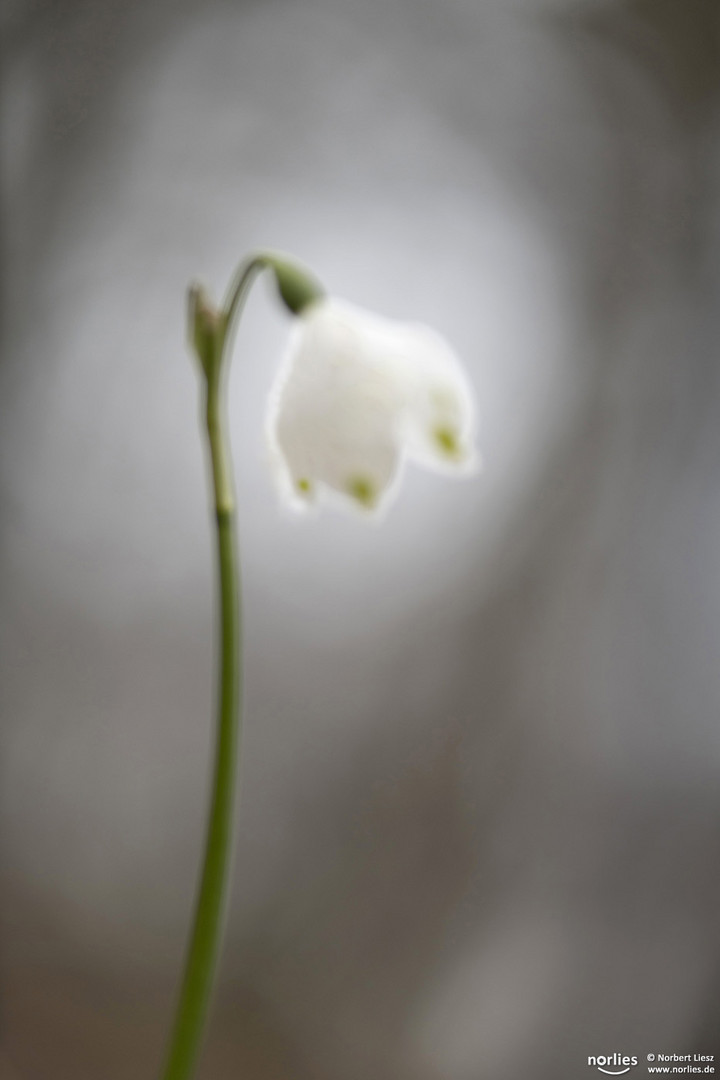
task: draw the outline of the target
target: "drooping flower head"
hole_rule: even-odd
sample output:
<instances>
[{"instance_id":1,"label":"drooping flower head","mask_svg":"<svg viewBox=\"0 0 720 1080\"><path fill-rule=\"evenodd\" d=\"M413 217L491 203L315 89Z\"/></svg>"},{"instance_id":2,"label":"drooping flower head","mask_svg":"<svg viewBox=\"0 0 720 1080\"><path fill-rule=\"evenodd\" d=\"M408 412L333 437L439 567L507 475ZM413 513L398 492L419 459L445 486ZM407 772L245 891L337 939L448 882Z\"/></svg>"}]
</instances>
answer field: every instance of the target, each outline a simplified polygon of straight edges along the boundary
<instances>
[{"instance_id":1,"label":"drooping flower head","mask_svg":"<svg viewBox=\"0 0 720 1080\"><path fill-rule=\"evenodd\" d=\"M445 340L424 325L400 323L370 313L339 299L320 297L300 311L288 353L272 390L267 419L267 433L283 492L295 506L307 506L326 494L348 499L367 511L385 507L396 487L405 458L448 473L469 473L477 463L474 452L475 419L472 393L459 362Z\"/></svg>"},{"instance_id":2,"label":"drooping flower head","mask_svg":"<svg viewBox=\"0 0 720 1080\"><path fill-rule=\"evenodd\" d=\"M190 336L208 382L218 378L227 352L228 334L254 278L263 270L271 270L282 302L296 320L290 345L271 392L265 428L281 492L294 508L307 508L327 495L368 512L382 510L392 499L406 459L448 474L469 474L477 464L474 447L475 413L472 392L458 359L443 338L425 325L392 321L325 294L323 287L308 270L286 255L264 251L250 257L240 266L222 309L216 311L199 285L189 291Z\"/></svg>"}]
</instances>

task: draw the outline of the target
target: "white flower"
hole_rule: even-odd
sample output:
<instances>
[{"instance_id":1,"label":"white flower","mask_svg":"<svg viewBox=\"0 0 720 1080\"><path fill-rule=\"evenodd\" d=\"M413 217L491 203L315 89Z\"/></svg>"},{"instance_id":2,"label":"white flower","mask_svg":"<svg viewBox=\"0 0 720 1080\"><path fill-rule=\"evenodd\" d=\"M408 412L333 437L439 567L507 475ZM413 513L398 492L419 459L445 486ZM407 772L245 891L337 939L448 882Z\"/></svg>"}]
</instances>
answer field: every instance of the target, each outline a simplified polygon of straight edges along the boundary
<instances>
[{"instance_id":1,"label":"white flower","mask_svg":"<svg viewBox=\"0 0 720 1080\"><path fill-rule=\"evenodd\" d=\"M384 507L394 491L406 456L425 466L459 474L471 472L476 463L474 448L475 421L472 392L454 353L440 336L426 326L395 322L370 313L341 300L324 297L307 306L298 317L289 351L271 392L267 422L267 434L283 492L294 506L308 506L321 494L339 495L368 511Z\"/></svg>"}]
</instances>

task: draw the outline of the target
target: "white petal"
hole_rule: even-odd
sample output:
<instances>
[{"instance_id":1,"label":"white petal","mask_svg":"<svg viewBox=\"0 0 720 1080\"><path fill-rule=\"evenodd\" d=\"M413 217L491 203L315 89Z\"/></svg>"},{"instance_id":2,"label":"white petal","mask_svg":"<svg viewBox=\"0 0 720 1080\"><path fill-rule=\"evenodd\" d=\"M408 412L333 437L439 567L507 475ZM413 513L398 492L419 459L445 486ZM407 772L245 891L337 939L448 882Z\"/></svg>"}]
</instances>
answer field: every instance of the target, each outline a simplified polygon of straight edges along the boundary
<instances>
[{"instance_id":1,"label":"white petal","mask_svg":"<svg viewBox=\"0 0 720 1080\"><path fill-rule=\"evenodd\" d=\"M443 338L427 327L420 325L404 325L402 329L402 340L398 342L399 354L395 362L400 370L407 394L407 406L404 416L404 437L407 450L412 458L425 466L446 471L469 472L478 464L475 450L476 422L472 391L458 360Z\"/></svg>"},{"instance_id":2,"label":"white petal","mask_svg":"<svg viewBox=\"0 0 720 1080\"><path fill-rule=\"evenodd\" d=\"M272 392L267 434L285 472L285 487L296 499L312 500L319 484L351 498L367 509L376 508L390 491L401 462L400 419L402 403L394 374L388 370L367 316L339 301L327 300L314 306L299 320L287 358Z\"/></svg>"}]
</instances>

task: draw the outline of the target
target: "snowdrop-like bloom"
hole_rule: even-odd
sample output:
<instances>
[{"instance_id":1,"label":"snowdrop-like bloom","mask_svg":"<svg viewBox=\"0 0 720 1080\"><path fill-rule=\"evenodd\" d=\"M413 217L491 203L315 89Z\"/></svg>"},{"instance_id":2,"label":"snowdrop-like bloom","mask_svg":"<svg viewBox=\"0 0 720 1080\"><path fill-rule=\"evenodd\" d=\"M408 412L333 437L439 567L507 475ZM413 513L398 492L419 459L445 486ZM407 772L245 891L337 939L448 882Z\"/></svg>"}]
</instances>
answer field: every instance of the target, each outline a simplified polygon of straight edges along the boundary
<instances>
[{"instance_id":1,"label":"snowdrop-like bloom","mask_svg":"<svg viewBox=\"0 0 720 1080\"><path fill-rule=\"evenodd\" d=\"M343 498L369 512L385 507L393 495L406 457L430 468L461 475L471 472L477 463L474 451L475 419L472 393L461 366L447 343L428 327L385 319L339 299L322 296L300 310L290 347L271 394L267 419L267 434L282 490L294 507L306 507L324 494Z\"/></svg>"}]
</instances>

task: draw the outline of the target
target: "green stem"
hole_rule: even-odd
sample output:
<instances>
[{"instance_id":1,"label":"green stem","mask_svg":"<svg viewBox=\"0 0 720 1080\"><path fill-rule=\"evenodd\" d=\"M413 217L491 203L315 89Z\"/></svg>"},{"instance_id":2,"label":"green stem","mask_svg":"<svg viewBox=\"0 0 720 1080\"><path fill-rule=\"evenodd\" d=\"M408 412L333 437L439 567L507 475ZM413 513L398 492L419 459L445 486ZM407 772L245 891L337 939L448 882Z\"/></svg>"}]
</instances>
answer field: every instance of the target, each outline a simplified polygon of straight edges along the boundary
<instances>
[{"instance_id":1,"label":"green stem","mask_svg":"<svg viewBox=\"0 0 720 1080\"><path fill-rule=\"evenodd\" d=\"M214 776L201 879L175 1016L162 1080L193 1080L205 1029L220 948L229 881L238 754L240 741L240 584L237 554L235 502L224 387L233 330L255 277L265 269L272 269L282 300L294 314L322 295L322 288L301 266L274 252L256 252L241 264L230 286L222 311L214 311L200 286L190 287L189 304L191 338L206 380L206 423L216 511L220 628L219 694Z\"/></svg>"},{"instance_id":2,"label":"green stem","mask_svg":"<svg viewBox=\"0 0 720 1080\"><path fill-rule=\"evenodd\" d=\"M240 603L233 479L220 367L218 362L209 375L207 381L206 419L215 501L217 529L217 561L219 582L220 650L218 710L213 786L201 879L177 1008L162 1080L189 1080L194 1076L206 1022L220 947L229 880L240 729L239 712L240 686ZM218 341L218 356L222 354L225 334Z\"/></svg>"},{"instance_id":3,"label":"green stem","mask_svg":"<svg viewBox=\"0 0 720 1080\"><path fill-rule=\"evenodd\" d=\"M228 289L223 308L224 330L225 334L230 338L236 318L240 315L247 295L257 275L270 264L270 258L269 253L259 252L249 256L240 266Z\"/></svg>"}]
</instances>

